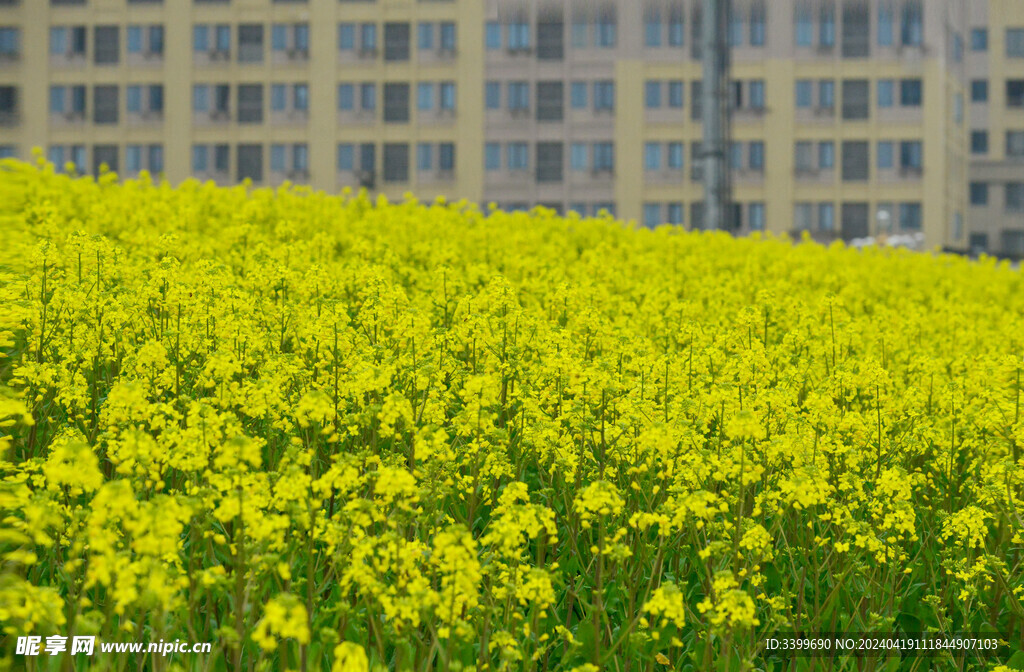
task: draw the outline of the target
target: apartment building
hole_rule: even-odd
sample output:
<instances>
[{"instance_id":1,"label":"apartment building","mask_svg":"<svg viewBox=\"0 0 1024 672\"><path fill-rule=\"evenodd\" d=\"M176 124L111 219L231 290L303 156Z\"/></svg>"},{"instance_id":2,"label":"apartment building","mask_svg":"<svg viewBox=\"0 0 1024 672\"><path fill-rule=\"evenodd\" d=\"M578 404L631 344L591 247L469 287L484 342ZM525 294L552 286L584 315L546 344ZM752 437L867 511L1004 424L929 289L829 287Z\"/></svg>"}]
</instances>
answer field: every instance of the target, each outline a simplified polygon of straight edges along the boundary
<instances>
[{"instance_id":1,"label":"apartment building","mask_svg":"<svg viewBox=\"0 0 1024 672\"><path fill-rule=\"evenodd\" d=\"M983 3L969 3L969 32L967 38L967 61L969 86L969 192L968 219L970 223L969 246L973 251L992 251L1020 258L1024 256L1024 3L1012 0L989 0Z\"/></svg>"},{"instance_id":2,"label":"apartment building","mask_svg":"<svg viewBox=\"0 0 1024 672\"><path fill-rule=\"evenodd\" d=\"M272 186L288 181L331 191L363 187L395 199L410 191L426 199L440 194L519 210L539 205L591 215L604 211L651 226L666 222L696 229L703 226L700 144L701 0L0 0L0 154L26 158L38 146L52 162L87 173L106 165L128 176L147 169L177 182L191 175L228 184L246 179ZM1024 58L1014 62L1024 11L1015 0L734 0L729 35L733 50L731 173L737 231L809 232L821 240L921 230L929 246L1012 253L1022 234L1013 214L1024 199L1016 133L1024 134ZM992 140L985 154L975 151L981 130ZM979 80L989 81L981 101ZM984 30L986 50L976 48Z\"/></svg>"},{"instance_id":3,"label":"apartment building","mask_svg":"<svg viewBox=\"0 0 1024 672\"><path fill-rule=\"evenodd\" d=\"M481 193L480 171L461 167L482 155L481 9L475 0L363 1L341 0L0 0L0 154L28 159L36 146L57 166L71 165L80 173L97 173L103 165L128 177L145 170L178 182L189 176L230 184L249 179L255 184L273 186L288 181L331 191L363 187L396 199L411 191L426 196Z\"/></svg>"}]
</instances>

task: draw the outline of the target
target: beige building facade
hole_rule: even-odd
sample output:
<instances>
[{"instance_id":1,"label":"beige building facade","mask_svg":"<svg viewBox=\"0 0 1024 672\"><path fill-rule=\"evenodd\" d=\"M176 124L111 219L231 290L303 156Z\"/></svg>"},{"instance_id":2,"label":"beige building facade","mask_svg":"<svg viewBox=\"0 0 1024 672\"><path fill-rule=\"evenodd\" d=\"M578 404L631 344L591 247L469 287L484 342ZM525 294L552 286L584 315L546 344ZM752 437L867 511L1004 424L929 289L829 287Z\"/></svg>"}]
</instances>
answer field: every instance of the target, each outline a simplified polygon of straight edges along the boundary
<instances>
[{"instance_id":1,"label":"beige building facade","mask_svg":"<svg viewBox=\"0 0 1024 672\"><path fill-rule=\"evenodd\" d=\"M287 181L330 191L363 187L396 199L411 191L424 200L439 195L520 210L538 205L590 215L603 211L650 226L665 223L702 228L699 99L701 74L698 0L0 0L0 155L30 159L34 146L56 165L94 174L104 164L127 177L148 170L176 183L191 176L229 184L244 180L271 187ZM929 247L1024 255L1020 210L1024 208L1024 56L1024 7L1014 0L735 0L729 32L733 50L731 177L737 231L809 232L821 240L921 231ZM980 153L979 130L987 134L987 152Z\"/></svg>"}]
</instances>

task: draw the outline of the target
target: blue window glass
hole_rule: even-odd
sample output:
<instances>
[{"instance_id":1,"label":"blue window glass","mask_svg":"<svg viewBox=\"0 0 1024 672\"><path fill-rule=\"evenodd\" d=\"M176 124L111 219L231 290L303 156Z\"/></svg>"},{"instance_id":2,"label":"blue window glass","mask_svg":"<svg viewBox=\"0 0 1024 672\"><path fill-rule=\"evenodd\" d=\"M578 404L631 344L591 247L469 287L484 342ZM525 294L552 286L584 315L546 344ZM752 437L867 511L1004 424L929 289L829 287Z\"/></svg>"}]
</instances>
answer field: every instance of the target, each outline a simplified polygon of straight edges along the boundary
<instances>
[{"instance_id":1,"label":"blue window glass","mask_svg":"<svg viewBox=\"0 0 1024 672\"><path fill-rule=\"evenodd\" d=\"M129 53L141 53L143 50L143 31L141 26L133 25L128 27L126 32L127 42L127 49Z\"/></svg>"},{"instance_id":2,"label":"blue window glass","mask_svg":"<svg viewBox=\"0 0 1024 672\"><path fill-rule=\"evenodd\" d=\"M988 80L973 80L971 83L971 102L979 102L983 103L988 101Z\"/></svg>"},{"instance_id":3,"label":"blue window glass","mask_svg":"<svg viewBox=\"0 0 1024 672\"><path fill-rule=\"evenodd\" d=\"M822 47L833 47L835 44L835 10L833 6L826 4L821 7L820 13L819 42Z\"/></svg>"},{"instance_id":4,"label":"blue window glass","mask_svg":"<svg viewBox=\"0 0 1024 672\"><path fill-rule=\"evenodd\" d=\"M193 50L196 52L205 52L209 51L209 26L205 25L195 25L193 29Z\"/></svg>"},{"instance_id":5,"label":"blue window glass","mask_svg":"<svg viewBox=\"0 0 1024 672\"><path fill-rule=\"evenodd\" d=\"M821 231L831 231L834 229L835 211L835 207L833 203L820 203L818 207L818 226Z\"/></svg>"},{"instance_id":6,"label":"blue window glass","mask_svg":"<svg viewBox=\"0 0 1024 672\"><path fill-rule=\"evenodd\" d=\"M501 103L501 87L499 82L493 81L488 81L485 85L485 105L487 109L500 109Z\"/></svg>"},{"instance_id":7,"label":"blue window glass","mask_svg":"<svg viewBox=\"0 0 1024 672\"><path fill-rule=\"evenodd\" d=\"M749 167L751 170L759 172L764 170L764 143L761 141L752 141L749 146Z\"/></svg>"},{"instance_id":8,"label":"blue window glass","mask_svg":"<svg viewBox=\"0 0 1024 672\"><path fill-rule=\"evenodd\" d=\"M830 169L834 168L835 158L835 148L834 143L830 141L820 142L818 147L819 153L819 168L824 169Z\"/></svg>"},{"instance_id":9,"label":"blue window glass","mask_svg":"<svg viewBox=\"0 0 1024 672\"><path fill-rule=\"evenodd\" d=\"M984 52L988 50L988 30L985 28L976 28L971 30L970 35L970 47L972 51L979 52Z\"/></svg>"},{"instance_id":10,"label":"blue window glass","mask_svg":"<svg viewBox=\"0 0 1024 672\"><path fill-rule=\"evenodd\" d=\"M584 171L587 169L589 160L588 151L588 146L584 143L572 143L570 150L570 165L572 170L577 171Z\"/></svg>"},{"instance_id":11,"label":"blue window glass","mask_svg":"<svg viewBox=\"0 0 1024 672\"><path fill-rule=\"evenodd\" d=\"M809 80L797 80L795 87L796 103L796 108L810 108L813 104L813 82Z\"/></svg>"},{"instance_id":12,"label":"blue window glass","mask_svg":"<svg viewBox=\"0 0 1024 672\"><path fill-rule=\"evenodd\" d=\"M652 12L646 17L645 24L645 46L651 48L662 47L662 37L663 29L660 15L656 12Z\"/></svg>"},{"instance_id":13,"label":"blue window glass","mask_svg":"<svg viewBox=\"0 0 1024 672\"><path fill-rule=\"evenodd\" d=\"M342 143L337 146L337 171L350 171L354 170L354 163L355 149L353 144L349 143Z\"/></svg>"},{"instance_id":14,"label":"blue window glass","mask_svg":"<svg viewBox=\"0 0 1024 672\"><path fill-rule=\"evenodd\" d=\"M890 141L882 141L877 144L877 165L878 169L883 170L892 169L894 166L894 143Z\"/></svg>"},{"instance_id":15,"label":"blue window glass","mask_svg":"<svg viewBox=\"0 0 1024 672\"><path fill-rule=\"evenodd\" d=\"M668 106L671 108L682 108L684 105L684 82L677 80L668 82Z\"/></svg>"},{"instance_id":16,"label":"blue window glass","mask_svg":"<svg viewBox=\"0 0 1024 672\"><path fill-rule=\"evenodd\" d=\"M142 104L142 87L137 85L133 85L126 88L126 108L128 112L135 113L141 112Z\"/></svg>"},{"instance_id":17,"label":"blue window glass","mask_svg":"<svg viewBox=\"0 0 1024 672\"><path fill-rule=\"evenodd\" d=\"M922 82L920 79L905 79L900 81L900 102L901 106L921 106L923 97Z\"/></svg>"},{"instance_id":18,"label":"blue window glass","mask_svg":"<svg viewBox=\"0 0 1024 672\"><path fill-rule=\"evenodd\" d=\"M751 80L749 84L749 98L750 108L756 110L762 110L765 106L765 86L763 80Z\"/></svg>"},{"instance_id":19,"label":"blue window glass","mask_svg":"<svg viewBox=\"0 0 1024 672\"><path fill-rule=\"evenodd\" d=\"M644 161L645 165L645 170L652 171L661 170L661 143L649 142L645 144L645 157Z\"/></svg>"},{"instance_id":20,"label":"blue window glass","mask_svg":"<svg viewBox=\"0 0 1024 672\"><path fill-rule=\"evenodd\" d=\"M417 108L420 110L431 110L434 106L434 83L422 82L417 85Z\"/></svg>"},{"instance_id":21,"label":"blue window glass","mask_svg":"<svg viewBox=\"0 0 1024 672\"><path fill-rule=\"evenodd\" d=\"M489 171L499 170L501 166L501 148L499 143L493 142L488 142L485 146L485 169Z\"/></svg>"},{"instance_id":22,"label":"blue window glass","mask_svg":"<svg viewBox=\"0 0 1024 672\"><path fill-rule=\"evenodd\" d=\"M417 143L416 158L417 169L420 171L428 171L433 169L433 146L428 143Z\"/></svg>"},{"instance_id":23,"label":"blue window glass","mask_svg":"<svg viewBox=\"0 0 1024 672\"><path fill-rule=\"evenodd\" d=\"M796 45L800 47L811 47L813 40L813 27L811 11L809 7L804 6L800 6L796 9L795 18L795 33Z\"/></svg>"},{"instance_id":24,"label":"blue window glass","mask_svg":"<svg viewBox=\"0 0 1024 672\"><path fill-rule=\"evenodd\" d=\"M831 80L819 80L819 107L824 108L830 108L834 107L835 93L835 83Z\"/></svg>"},{"instance_id":25,"label":"blue window glass","mask_svg":"<svg viewBox=\"0 0 1024 672\"><path fill-rule=\"evenodd\" d=\"M666 222L673 225L683 225L683 204L680 202L672 202L667 205L667 213Z\"/></svg>"},{"instance_id":26,"label":"blue window glass","mask_svg":"<svg viewBox=\"0 0 1024 672\"><path fill-rule=\"evenodd\" d=\"M753 202L748 205L748 224L750 229L754 231L761 231L765 229L765 207L764 203L758 202Z\"/></svg>"},{"instance_id":27,"label":"blue window glass","mask_svg":"<svg viewBox=\"0 0 1024 672\"><path fill-rule=\"evenodd\" d=\"M645 105L647 109L655 109L661 107L661 99L662 83L659 81L647 81L645 85Z\"/></svg>"},{"instance_id":28,"label":"blue window glass","mask_svg":"<svg viewBox=\"0 0 1024 672\"><path fill-rule=\"evenodd\" d=\"M497 22L487 22L485 30L485 42L487 50L500 50L502 45L501 32L501 25Z\"/></svg>"},{"instance_id":29,"label":"blue window glass","mask_svg":"<svg viewBox=\"0 0 1024 672\"><path fill-rule=\"evenodd\" d=\"M878 106L881 108L886 108L894 106L894 89L895 89L893 80L879 80L877 83L877 92Z\"/></svg>"},{"instance_id":30,"label":"blue window glass","mask_svg":"<svg viewBox=\"0 0 1024 672\"><path fill-rule=\"evenodd\" d=\"M285 51L288 47L287 32L287 26L280 24L274 24L272 27L271 38L272 36L272 49L276 51Z\"/></svg>"},{"instance_id":31,"label":"blue window glass","mask_svg":"<svg viewBox=\"0 0 1024 672\"><path fill-rule=\"evenodd\" d=\"M970 140L971 148L971 152L974 154L987 154L989 144L987 131L980 130L982 131L972 131Z\"/></svg>"},{"instance_id":32,"label":"blue window glass","mask_svg":"<svg viewBox=\"0 0 1024 672\"><path fill-rule=\"evenodd\" d=\"M67 110L66 101L66 87L60 86L51 86L49 92L49 108L51 113L62 114Z\"/></svg>"},{"instance_id":33,"label":"blue window glass","mask_svg":"<svg viewBox=\"0 0 1024 672\"><path fill-rule=\"evenodd\" d=\"M419 22L417 29L417 45L420 50L430 50L434 48L434 24L429 22Z\"/></svg>"},{"instance_id":34,"label":"blue window glass","mask_svg":"<svg viewBox=\"0 0 1024 672\"><path fill-rule=\"evenodd\" d=\"M338 110L354 110L354 84L339 84L338 89Z\"/></svg>"},{"instance_id":35,"label":"blue window glass","mask_svg":"<svg viewBox=\"0 0 1024 672\"><path fill-rule=\"evenodd\" d=\"M440 106L442 110L454 110L456 107L456 85L452 82L442 82L440 85Z\"/></svg>"},{"instance_id":36,"label":"blue window glass","mask_svg":"<svg viewBox=\"0 0 1024 672\"><path fill-rule=\"evenodd\" d=\"M349 51L355 49L355 25L351 23L341 23L338 27L338 48L342 51Z\"/></svg>"},{"instance_id":37,"label":"blue window glass","mask_svg":"<svg viewBox=\"0 0 1024 672\"><path fill-rule=\"evenodd\" d=\"M587 107L588 101L588 88L586 82L578 81L574 81L571 85L571 106L575 109L583 109Z\"/></svg>"},{"instance_id":38,"label":"blue window glass","mask_svg":"<svg viewBox=\"0 0 1024 672\"><path fill-rule=\"evenodd\" d=\"M192 150L192 173L202 173L208 171L209 159L208 145L193 145Z\"/></svg>"},{"instance_id":39,"label":"blue window glass","mask_svg":"<svg viewBox=\"0 0 1024 672\"><path fill-rule=\"evenodd\" d=\"M667 167L672 170L683 170L684 154L684 146L682 142L672 142L668 144Z\"/></svg>"},{"instance_id":40,"label":"blue window glass","mask_svg":"<svg viewBox=\"0 0 1024 672\"><path fill-rule=\"evenodd\" d=\"M654 228L662 223L661 218L661 205L657 203L645 203L643 208L644 226L648 228Z\"/></svg>"},{"instance_id":41,"label":"blue window glass","mask_svg":"<svg viewBox=\"0 0 1024 672\"><path fill-rule=\"evenodd\" d=\"M881 5L878 10L878 30L877 41L879 46L892 46L894 37L894 17L892 7Z\"/></svg>"}]
</instances>

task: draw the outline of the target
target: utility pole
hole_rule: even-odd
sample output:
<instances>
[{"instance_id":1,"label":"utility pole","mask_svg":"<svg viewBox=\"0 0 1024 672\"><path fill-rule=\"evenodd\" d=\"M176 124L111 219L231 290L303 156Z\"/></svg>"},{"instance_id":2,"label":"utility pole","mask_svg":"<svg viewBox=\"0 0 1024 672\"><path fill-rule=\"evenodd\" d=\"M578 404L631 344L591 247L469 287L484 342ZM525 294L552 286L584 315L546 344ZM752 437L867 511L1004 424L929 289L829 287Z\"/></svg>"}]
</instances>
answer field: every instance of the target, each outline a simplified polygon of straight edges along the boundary
<instances>
[{"instance_id":1,"label":"utility pole","mask_svg":"<svg viewBox=\"0 0 1024 672\"><path fill-rule=\"evenodd\" d=\"M702 100L704 184L705 188L704 207L704 229L733 231L736 225L732 220L730 176L728 163L730 116L729 94L730 58L727 32L729 24L730 0L702 0L702 59L703 69Z\"/></svg>"}]
</instances>

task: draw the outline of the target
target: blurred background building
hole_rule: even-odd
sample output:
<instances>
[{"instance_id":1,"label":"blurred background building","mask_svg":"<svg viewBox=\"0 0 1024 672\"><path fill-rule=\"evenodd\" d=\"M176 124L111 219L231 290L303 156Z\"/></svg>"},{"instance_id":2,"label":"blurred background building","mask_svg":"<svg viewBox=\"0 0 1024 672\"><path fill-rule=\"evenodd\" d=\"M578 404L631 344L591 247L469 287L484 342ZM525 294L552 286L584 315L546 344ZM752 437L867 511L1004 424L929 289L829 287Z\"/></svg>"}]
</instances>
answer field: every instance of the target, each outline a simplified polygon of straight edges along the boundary
<instances>
[{"instance_id":1,"label":"blurred background building","mask_svg":"<svg viewBox=\"0 0 1024 672\"><path fill-rule=\"evenodd\" d=\"M230 184L246 179L269 187L288 181L330 191L361 186L396 199L410 191L425 199L440 195L516 209L539 205L591 215L604 210L649 226L666 223L703 228L700 146L701 0L0 0L0 155L29 159L36 146L55 164L94 174L104 164L126 177L148 170L176 183L190 176ZM732 53L731 181L737 230L807 231L822 241L922 232L929 247L1024 256L1024 3L1019 0L733 0L729 30Z\"/></svg>"}]
</instances>

